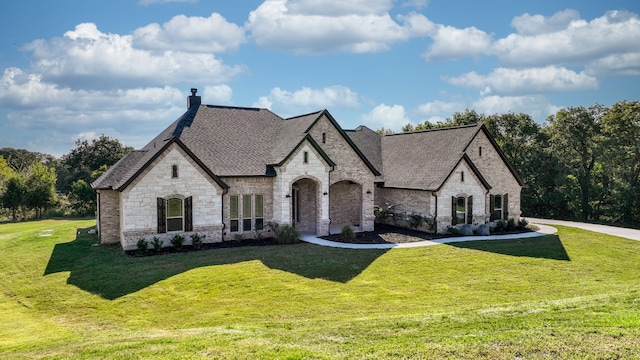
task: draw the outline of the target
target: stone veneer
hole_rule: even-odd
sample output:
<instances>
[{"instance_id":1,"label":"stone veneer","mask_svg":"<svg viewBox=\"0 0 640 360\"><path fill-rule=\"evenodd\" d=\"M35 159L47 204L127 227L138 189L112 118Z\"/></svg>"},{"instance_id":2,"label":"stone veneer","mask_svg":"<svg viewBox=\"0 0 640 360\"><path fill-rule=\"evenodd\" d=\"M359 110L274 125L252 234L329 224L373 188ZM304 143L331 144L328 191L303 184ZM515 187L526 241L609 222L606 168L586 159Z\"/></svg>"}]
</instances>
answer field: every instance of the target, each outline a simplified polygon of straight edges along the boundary
<instances>
[{"instance_id":1,"label":"stone veneer","mask_svg":"<svg viewBox=\"0 0 640 360\"><path fill-rule=\"evenodd\" d=\"M224 221L223 240L234 240L237 236L241 236L246 239L256 237L255 224L255 220L252 220L252 231L242 231L243 205L243 195L263 195L263 217L265 226L268 222L273 221L273 189L274 177L225 177L221 179L229 186L227 193L223 195L223 207ZM230 232L230 195L238 195L239 215L239 232ZM271 229L266 228L258 232L262 236L269 237L273 236ZM255 201L255 196L252 196L252 202ZM255 209L255 203L251 206Z\"/></svg>"},{"instance_id":2,"label":"stone veneer","mask_svg":"<svg viewBox=\"0 0 640 360\"><path fill-rule=\"evenodd\" d=\"M217 242L222 240L222 195L223 191L219 185L212 179L178 146L173 144L125 189L120 194L120 241L124 250L131 250L136 248L136 243L139 238L144 238L149 241L155 236L161 239L167 246L170 239L177 234L186 235L185 245L190 243L189 235L195 233L206 235L205 242ZM193 219L193 232L177 232L157 233L157 197L164 198L176 197L183 198L193 197L192 207ZM178 178L172 178L172 165L178 165Z\"/></svg>"},{"instance_id":3,"label":"stone veneer","mask_svg":"<svg viewBox=\"0 0 640 360\"><path fill-rule=\"evenodd\" d=\"M487 181L491 186L490 194L509 194L509 204L507 204L509 213L509 218L519 219L521 215L520 201L521 193L521 187L512 174L509 169L484 133L480 131L467 148L466 153ZM487 194L486 207L487 214L489 214L489 194ZM482 147L482 155L480 156L479 147Z\"/></svg>"},{"instance_id":4,"label":"stone veneer","mask_svg":"<svg viewBox=\"0 0 640 360\"><path fill-rule=\"evenodd\" d=\"M115 243L120 242L120 220L119 199L120 193L114 190L103 190L97 190L98 202L97 227L100 243Z\"/></svg>"}]
</instances>

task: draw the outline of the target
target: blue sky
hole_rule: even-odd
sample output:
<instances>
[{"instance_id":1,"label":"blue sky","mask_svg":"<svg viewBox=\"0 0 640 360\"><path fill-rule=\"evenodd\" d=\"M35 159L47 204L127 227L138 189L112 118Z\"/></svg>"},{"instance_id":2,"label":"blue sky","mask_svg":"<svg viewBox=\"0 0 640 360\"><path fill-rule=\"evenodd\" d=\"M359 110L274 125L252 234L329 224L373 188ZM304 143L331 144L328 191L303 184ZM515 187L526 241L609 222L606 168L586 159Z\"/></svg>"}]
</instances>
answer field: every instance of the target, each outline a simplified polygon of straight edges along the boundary
<instances>
[{"instance_id":1,"label":"blue sky","mask_svg":"<svg viewBox=\"0 0 640 360\"><path fill-rule=\"evenodd\" d=\"M375 130L382 127L398 130L405 124L442 120L468 108L486 114L513 112L529 114L540 123L560 108L640 100L640 1L572 1L338 0L204 1L135 0L127 1L26 0L1 2L0 13L0 147L24 148L60 156L72 150L76 139L92 139L104 133L138 149L185 111L190 87L197 87L204 103L268 108L284 118L327 108L345 129L363 124Z\"/></svg>"}]
</instances>

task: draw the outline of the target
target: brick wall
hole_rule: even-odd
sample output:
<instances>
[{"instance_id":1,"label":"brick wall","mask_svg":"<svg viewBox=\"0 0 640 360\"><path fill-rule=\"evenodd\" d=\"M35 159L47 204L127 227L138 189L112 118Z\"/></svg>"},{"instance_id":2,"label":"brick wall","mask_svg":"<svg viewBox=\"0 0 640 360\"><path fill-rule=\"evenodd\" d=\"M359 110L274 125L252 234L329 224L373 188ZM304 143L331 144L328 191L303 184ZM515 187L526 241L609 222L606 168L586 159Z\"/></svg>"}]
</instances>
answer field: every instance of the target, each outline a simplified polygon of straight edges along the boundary
<instances>
[{"instance_id":1,"label":"brick wall","mask_svg":"<svg viewBox=\"0 0 640 360\"><path fill-rule=\"evenodd\" d=\"M226 177L221 179L230 187L223 197L224 208L223 212L224 216L224 225L223 236L224 240L234 240L239 233L244 239L255 238L256 234L255 228L249 231L242 231L243 205L243 195L258 195L263 195L264 217L264 224L273 220L273 191L274 177ZM238 195L240 224L239 228L239 232L230 232L230 195ZM259 231L260 235L267 237L274 236L269 228ZM252 196L254 202L256 197Z\"/></svg>"},{"instance_id":2,"label":"brick wall","mask_svg":"<svg viewBox=\"0 0 640 360\"><path fill-rule=\"evenodd\" d=\"M101 243L115 243L120 242L120 216L119 199L120 193L114 190L98 190L99 201L99 205L97 217L98 230Z\"/></svg>"}]
</instances>

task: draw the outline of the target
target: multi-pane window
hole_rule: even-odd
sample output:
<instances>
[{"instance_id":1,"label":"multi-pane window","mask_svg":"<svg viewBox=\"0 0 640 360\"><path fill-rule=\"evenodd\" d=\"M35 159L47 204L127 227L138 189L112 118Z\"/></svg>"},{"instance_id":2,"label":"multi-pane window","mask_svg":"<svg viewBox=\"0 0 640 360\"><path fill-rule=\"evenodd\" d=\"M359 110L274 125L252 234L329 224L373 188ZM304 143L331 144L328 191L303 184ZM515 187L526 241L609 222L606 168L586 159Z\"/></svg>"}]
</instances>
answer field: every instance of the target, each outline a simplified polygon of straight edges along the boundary
<instances>
[{"instance_id":1,"label":"multi-pane window","mask_svg":"<svg viewBox=\"0 0 640 360\"><path fill-rule=\"evenodd\" d=\"M252 195L243 195L243 231L251 231L252 227Z\"/></svg>"},{"instance_id":2,"label":"multi-pane window","mask_svg":"<svg viewBox=\"0 0 640 360\"><path fill-rule=\"evenodd\" d=\"M462 224L466 223L466 216L467 212L466 205L467 199L464 197L457 197L456 202L456 221L458 224Z\"/></svg>"},{"instance_id":3,"label":"multi-pane window","mask_svg":"<svg viewBox=\"0 0 640 360\"><path fill-rule=\"evenodd\" d=\"M494 199L493 212L493 218L496 219L502 219L503 217L503 199L502 195L496 195L492 198Z\"/></svg>"},{"instance_id":4,"label":"multi-pane window","mask_svg":"<svg viewBox=\"0 0 640 360\"><path fill-rule=\"evenodd\" d=\"M230 198L230 231L233 232L237 232L239 229L239 199L238 195L231 195Z\"/></svg>"},{"instance_id":5,"label":"multi-pane window","mask_svg":"<svg viewBox=\"0 0 640 360\"><path fill-rule=\"evenodd\" d=\"M247 194L243 195L230 195L230 232L261 230L264 228L264 195L254 195Z\"/></svg>"},{"instance_id":6,"label":"multi-pane window","mask_svg":"<svg viewBox=\"0 0 640 360\"><path fill-rule=\"evenodd\" d=\"M184 222L183 204L183 200L178 198L171 198L167 200L166 207L166 219L167 231L182 231Z\"/></svg>"}]
</instances>

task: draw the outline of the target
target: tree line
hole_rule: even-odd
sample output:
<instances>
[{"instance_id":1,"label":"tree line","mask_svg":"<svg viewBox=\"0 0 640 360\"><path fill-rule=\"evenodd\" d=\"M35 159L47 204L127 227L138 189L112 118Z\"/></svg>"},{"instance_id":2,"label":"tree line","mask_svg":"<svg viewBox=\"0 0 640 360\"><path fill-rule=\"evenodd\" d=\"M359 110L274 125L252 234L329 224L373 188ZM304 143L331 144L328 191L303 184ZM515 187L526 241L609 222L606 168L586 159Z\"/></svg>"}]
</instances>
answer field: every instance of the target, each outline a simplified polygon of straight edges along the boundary
<instances>
[{"instance_id":1,"label":"tree line","mask_svg":"<svg viewBox=\"0 0 640 360\"><path fill-rule=\"evenodd\" d=\"M442 122L435 123L425 122L416 126L408 124L402 128L402 132L428 130L436 128L481 123L485 124L525 182L521 195L521 208L525 216L609 223L640 228L640 101L622 101L608 107L597 104L589 107L571 107L559 110L556 114L550 116L541 124L535 122L529 115L511 113L487 116L468 109L454 114ZM390 133L384 129L378 129L378 133Z\"/></svg>"},{"instance_id":2,"label":"tree line","mask_svg":"<svg viewBox=\"0 0 640 360\"><path fill-rule=\"evenodd\" d=\"M0 219L9 219L14 220L39 218L55 216L82 216L93 215L96 205L96 196L90 184L133 148L123 146L118 140L103 135L91 141L76 141L75 148L58 159L51 155L21 149L0 148Z\"/></svg>"}]
</instances>

